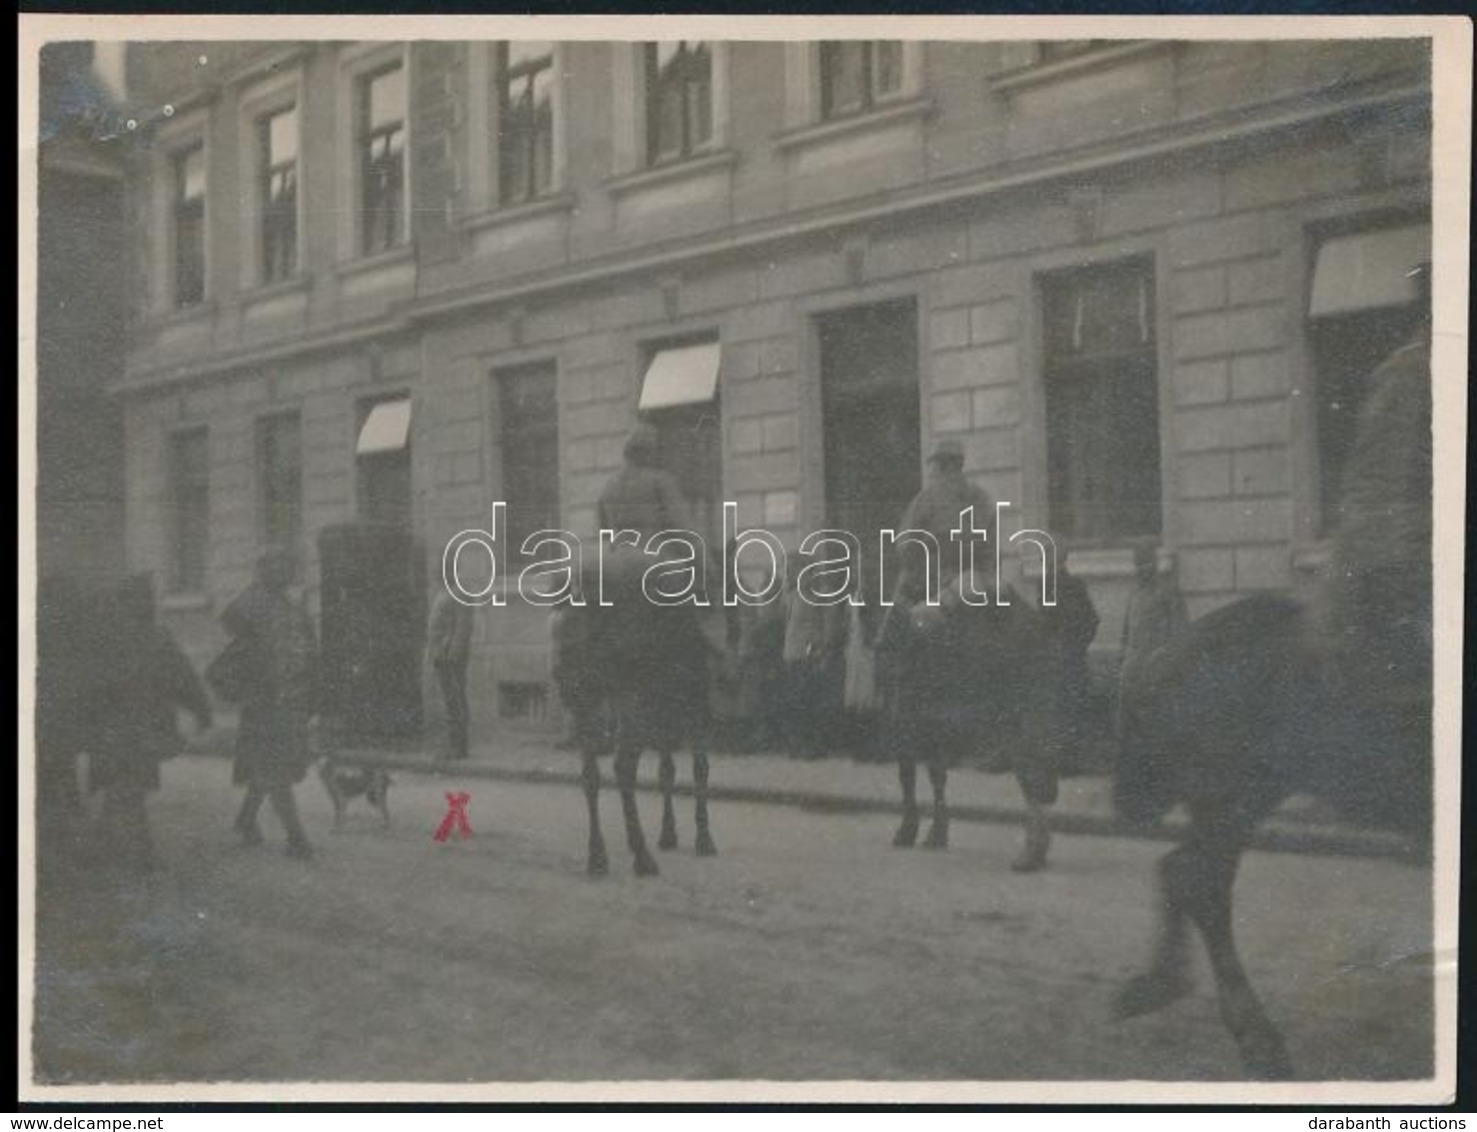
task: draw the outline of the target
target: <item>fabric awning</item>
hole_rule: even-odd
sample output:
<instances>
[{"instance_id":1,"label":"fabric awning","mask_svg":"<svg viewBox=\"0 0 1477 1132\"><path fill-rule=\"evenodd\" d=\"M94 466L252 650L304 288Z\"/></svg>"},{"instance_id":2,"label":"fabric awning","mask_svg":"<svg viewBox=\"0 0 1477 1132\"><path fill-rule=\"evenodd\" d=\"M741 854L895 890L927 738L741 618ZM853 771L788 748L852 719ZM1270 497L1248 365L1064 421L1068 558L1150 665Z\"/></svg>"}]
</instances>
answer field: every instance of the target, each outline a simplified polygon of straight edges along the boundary
<instances>
[{"instance_id":1,"label":"fabric awning","mask_svg":"<svg viewBox=\"0 0 1477 1132\"><path fill-rule=\"evenodd\" d=\"M640 412L712 401L716 394L720 354L720 347L717 341L659 351L652 359L645 374L639 404Z\"/></svg>"},{"instance_id":2,"label":"fabric awning","mask_svg":"<svg viewBox=\"0 0 1477 1132\"><path fill-rule=\"evenodd\" d=\"M1416 299L1419 291L1407 274L1419 264L1430 259L1431 229L1426 224L1332 237L1318 248L1311 292L1309 315L1313 317L1351 313L1384 307L1401 306Z\"/></svg>"},{"instance_id":3,"label":"fabric awning","mask_svg":"<svg viewBox=\"0 0 1477 1132\"><path fill-rule=\"evenodd\" d=\"M373 406L365 419L360 431L356 447L356 455L363 456L403 451L408 446L411 417L411 400L405 399L381 402Z\"/></svg>"}]
</instances>

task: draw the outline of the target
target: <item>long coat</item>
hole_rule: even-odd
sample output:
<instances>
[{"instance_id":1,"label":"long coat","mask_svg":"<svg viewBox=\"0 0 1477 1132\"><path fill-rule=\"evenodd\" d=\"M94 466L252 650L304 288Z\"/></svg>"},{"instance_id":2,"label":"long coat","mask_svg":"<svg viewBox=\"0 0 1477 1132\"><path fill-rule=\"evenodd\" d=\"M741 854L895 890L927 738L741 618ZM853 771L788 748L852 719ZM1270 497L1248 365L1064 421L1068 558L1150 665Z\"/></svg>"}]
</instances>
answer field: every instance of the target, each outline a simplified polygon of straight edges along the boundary
<instances>
[{"instance_id":1,"label":"long coat","mask_svg":"<svg viewBox=\"0 0 1477 1132\"><path fill-rule=\"evenodd\" d=\"M318 669L317 641L305 609L287 594L256 583L235 599L222 615L223 626L232 637L246 637L253 656L253 678L242 704L233 781L268 787L302 780L311 761L308 724L316 708Z\"/></svg>"}]
</instances>

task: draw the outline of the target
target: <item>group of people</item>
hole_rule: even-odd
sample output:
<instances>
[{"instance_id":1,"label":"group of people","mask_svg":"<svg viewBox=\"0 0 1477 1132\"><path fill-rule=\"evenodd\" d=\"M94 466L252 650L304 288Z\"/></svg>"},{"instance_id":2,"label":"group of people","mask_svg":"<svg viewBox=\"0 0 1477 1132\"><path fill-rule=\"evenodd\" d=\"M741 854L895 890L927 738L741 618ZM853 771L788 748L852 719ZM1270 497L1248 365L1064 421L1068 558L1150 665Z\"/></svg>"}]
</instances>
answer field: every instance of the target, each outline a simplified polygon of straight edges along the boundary
<instances>
[{"instance_id":1,"label":"group of people","mask_svg":"<svg viewBox=\"0 0 1477 1132\"><path fill-rule=\"evenodd\" d=\"M288 854L301 859L313 855L292 792L313 760L308 724L316 709L317 642L311 619L292 589L292 558L286 551L271 550L260 557L255 581L224 610L221 620L230 642L202 679L170 632L159 621L152 575L140 574L108 587L89 589L61 575L43 579L38 591L36 713L38 847L43 867L81 856L136 872L149 872L157 866L145 801L161 785L160 765L180 752L179 712L189 713L201 733L214 725L209 683L219 698L239 704L240 720L232 780L246 790L234 827L245 845L264 841L257 815L268 800L285 830ZM85 798L101 795L95 840L88 838ZM85 755L86 776L78 781Z\"/></svg>"}]
</instances>

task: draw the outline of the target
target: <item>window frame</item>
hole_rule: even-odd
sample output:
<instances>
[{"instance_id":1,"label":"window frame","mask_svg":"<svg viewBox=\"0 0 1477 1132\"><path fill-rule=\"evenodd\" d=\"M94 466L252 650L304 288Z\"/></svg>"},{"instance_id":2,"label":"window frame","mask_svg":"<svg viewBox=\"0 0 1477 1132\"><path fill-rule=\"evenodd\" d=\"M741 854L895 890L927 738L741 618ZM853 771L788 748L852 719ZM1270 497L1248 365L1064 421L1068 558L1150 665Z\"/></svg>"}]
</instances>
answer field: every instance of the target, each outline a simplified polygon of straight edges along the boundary
<instances>
[{"instance_id":1,"label":"window frame","mask_svg":"<svg viewBox=\"0 0 1477 1132\"><path fill-rule=\"evenodd\" d=\"M507 573L509 579L531 562L538 561L537 556L525 556L521 550L522 542L537 530L558 529L563 520L563 494L561 488L560 418L558 388L559 370L557 359L535 358L513 364L495 366L489 371L494 405L494 443L498 461L500 489L499 497L506 505L504 513L505 529L501 534L509 566ZM530 482L529 473L520 470L516 477L510 477L508 469L518 466L510 457L511 452L522 453L536 449L542 440L543 446L538 452L551 457L548 464L534 472L552 486L540 494L537 507L523 507L510 490L512 478L523 484ZM545 420L535 421L519 412L517 421L509 419L514 406L510 389L522 380L545 385L548 393L548 414ZM522 522L521 515L524 510L542 512L538 524ZM514 519L516 504L520 518Z\"/></svg>"},{"instance_id":2,"label":"window frame","mask_svg":"<svg viewBox=\"0 0 1477 1132\"><path fill-rule=\"evenodd\" d=\"M415 425L418 405L410 387L391 387L356 399L350 446L353 462L354 496L354 517L360 521L402 526L407 530L414 531L416 518ZM365 454L358 453L358 439L370 414L378 404L407 400L411 408L410 424L403 450ZM374 468L382 469L402 460L405 466L406 500L403 514L391 515L371 510L369 482L374 476Z\"/></svg>"},{"instance_id":3,"label":"window frame","mask_svg":"<svg viewBox=\"0 0 1477 1132\"><path fill-rule=\"evenodd\" d=\"M356 75L354 81L353 128L357 237L359 254L367 257L392 251L409 242L407 178L409 173L408 149L410 84L404 58L384 61ZM398 71L406 95L398 117L387 125L375 126L372 117L373 85ZM393 194L393 210L385 208L382 201L370 202L371 174L378 162L396 161L396 178L386 180L386 194ZM393 212L394 229L380 245L375 238L377 218ZM380 140L387 142L384 158L375 158L375 147ZM398 135L399 153L394 152L393 141Z\"/></svg>"},{"instance_id":4,"label":"window frame","mask_svg":"<svg viewBox=\"0 0 1477 1132\"><path fill-rule=\"evenodd\" d=\"M641 44L641 80L644 99L645 136L645 157L648 168L680 162L712 150L717 132L716 83L717 59L714 43L707 40L677 40L681 74L674 79L680 90L681 121L676 149L662 147L661 124L663 77L659 58L660 44L652 41ZM690 92L697 86L706 86L707 118L701 137L695 135ZM689 49L693 43L701 44L706 60L706 72L701 83L689 72L694 68L695 52ZM670 76L664 81L673 81Z\"/></svg>"},{"instance_id":5,"label":"window frame","mask_svg":"<svg viewBox=\"0 0 1477 1132\"><path fill-rule=\"evenodd\" d=\"M907 97L905 42L900 40L833 40L818 42L817 47L817 74L819 85L819 121L833 121L869 113L881 106ZM831 71L832 57L843 47L860 47L862 52L862 70L863 78L861 98L857 104L835 105ZM885 90L880 87L877 47L882 44L895 45L898 51L896 85Z\"/></svg>"},{"instance_id":6,"label":"window frame","mask_svg":"<svg viewBox=\"0 0 1477 1132\"><path fill-rule=\"evenodd\" d=\"M210 183L206 140L202 137L172 149L169 154L169 195L171 260L169 293L171 308L180 312L202 306L207 298L209 260L206 248L208 243L207 204ZM183 297L182 290L185 274L182 270L182 233L187 214L197 230L198 288L191 298ZM202 184L198 197L186 196L186 166L191 157L198 154Z\"/></svg>"},{"instance_id":7,"label":"window frame","mask_svg":"<svg viewBox=\"0 0 1477 1132\"><path fill-rule=\"evenodd\" d=\"M560 174L558 153L562 107L558 92L561 72L559 42L535 40L549 45L548 54L511 65L508 40L492 44L491 78L496 109L492 141L496 159L495 181L499 206L504 208L535 203L559 192ZM527 152L523 154L526 180L518 192L510 191L512 176L508 155L515 147L510 139L509 128L514 119L511 113L510 85L515 81L526 84L525 90L533 110L533 123L528 126L520 125L516 139L527 141ZM538 123L537 103L533 99L538 74L549 72L548 184L539 185L537 160L542 132Z\"/></svg>"},{"instance_id":8,"label":"window frame","mask_svg":"<svg viewBox=\"0 0 1477 1132\"><path fill-rule=\"evenodd\" d=\"M1166 450L1163 431L1165 409L1162 374L1163 325L1158 301L1159 257L1150 249L1094 261L1047 269L1037 274L1037 286L1045 495L1054 501L1049 507L1049 528L1077 546L1123 546L1161 541L1166 529ZM1125 528L1119 510L1132 501L1119 494L1091 501L1111 517L1084 523L1075 511L1076 499L1067 500L1071 522L1063 522L1061 497L1070 495L1057 484L1061 424L1059 399L1070 385L1091 397L1093 384L1114 383L1114 388L1105 395L1115 406L1136 381L1143 383L1142 395L1154 411L1151 433L1155 450L1154 467L1142 479L1154 491L1154 519L1149 529L1135 529L1131 521ZM1142 282L1140 315L1146 322L1148 338L1135 346L1127 345L1073 355L1060 351L1052 336L1054 290L1118 272ZM1128 477L1110 473L1105 482L1122 484Z\"/></svg>"},{"instance_id":9,"label":"window frame","mask_svg":"<svg viewBox=\"0 0 1477 1132\"><path fill-rule=\"evenodd\" d=\"M200 424L177 429L168 433L165 446L166 513L165 520L165 592L170 595L194 595L207 593L210 565L210 505L211 501L210 432L208 425ZM187 483L184 478L183 448L194 443L200 443L200 475ZM187 563L186 538L198 535L198 561ZM198 524L188 524L184 521L187 509L199 520ZM192 576L191 566L198 569L198 577Z\"/></svg>"},{"instance_id":10,"label":"window frame","mask_svg":"<svg viewBox=\"0 0 1477 1132\"><path fill-rule=\"evenodd\" d=\"M239 235L240 246L248 251L240 256L240 286L244 293L268 286L279 287L304 276L310 249L304 240L306 229L305 175L308 171L304 152L306 92L303 85L301 64L288 64L282 73L275 74L243 91L237 103L238 135L238 168L246 172L240 179L241 200ZM267 271L264 229L268 200L260 131L263 121L291 108L297 115L298 149L295 159L295 197L292 269L281 277L269 278Z\"/></svg>"},{"instance_id":11,"label":"window frame","mask_svg":"<svg viewBox=\"0 0 1477 1132\"><path fill-rule=\"evenodd\" d=\"M300 240L299 212L301 196L302 119L298 105L293 103L258 115L254 118L257 134L257 187L260 220L257 234L258 276L264 286L284 282L299 274ZM287 114L293 115L298 142L291 161L273 162L271 158L271 126L273 121ZM284 223L284 215L289 213L291 222L290 239L283 269L274 272L273 239L275 225ZM278 206L272 195L273 180L278 173L289 169L292 177L292 196L290 209Z\"/></svg>"},{"instance_id":12,"label":"window frame","mask_svg":"<svg viewBox=\"0 0 1477 1132\"><path fill-rule=\"evenodd\" d=\"M410 44L400 42L369 42L344 45L339 50L335 97L335 194L337 205L337 264L352 265L356 260L405 257L411 253L412 235L410 219L414 214L414 186L409 158L402 160L401 241L385 252L372 255L363 249L361 217L362 199L357 141L359 79L399 62L405 73L404 155L411 154L416 139L411 105L415 74Z\"/></svg>"}]
</instances>

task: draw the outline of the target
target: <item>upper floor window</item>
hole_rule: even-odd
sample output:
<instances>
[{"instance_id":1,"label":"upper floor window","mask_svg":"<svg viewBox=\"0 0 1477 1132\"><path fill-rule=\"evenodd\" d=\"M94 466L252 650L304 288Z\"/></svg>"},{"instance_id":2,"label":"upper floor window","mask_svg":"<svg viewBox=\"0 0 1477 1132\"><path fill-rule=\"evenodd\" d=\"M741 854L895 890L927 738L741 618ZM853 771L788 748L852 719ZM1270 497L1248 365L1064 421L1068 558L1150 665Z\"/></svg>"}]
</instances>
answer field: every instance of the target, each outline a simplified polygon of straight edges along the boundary
<instances>
[{"instance_id":1,"label":"upper floor window","mask_svg":"<svg viewBox=\"0 0 1477 1132\"><path fill-rule=\"evenodd\" d=\"M1043 287L1048 471L1053 527L1070 537L1099 540L1158 534L1161 524L1160 452L1153 265L1148 259L1135 259L1048 275Z\"/></svg>"},{"instance_id":2,"label":"upper floor window","mask_svg":"<svg viewBox=\"0 0 1477 1132\"><path fill-rule=\"evenodd\" d=\"M496 63L496 81L499 111L497 127L498 141L499 199L504 206L532 200L551 191L554 185L554 44L546 41L515 41L498 44Z\"/></svg>"},{"instance_id":3,"label":"upper floor window","mask_svg":"<svg viewBox=\"0 0 1477 1132\"><path fill-rule=\"evenodd\" d=\"M713 68L711 47L704 41L668 41L644 45L648 151L649 163L656 164L689 156L709 142L713 135Z\"/></svg>"},{"instance_id":4,"label":"upper floor window","mask_svg":"<svg viewBox=\"0 0 1477 1132\"><path fill-rule=\"evenodd\" d=\"M181 151L173 157L174 302L177 307L187 307L201 303L205 296L205 205L206 183L205 150L202 142Z\"/></svg>"},{"instance_id":5,"label":"upper floor window","mask_svg":"<svg viewBox=\"0 0 1477 1132\"><path fill-rule=\"evenodd\" d=\"M903 45L900 41L835 41L820 43L820 74L821 116L826 119L866 111L878 102L902 93L904 88Z\"/></svg>"},{"instance_id":6,"label":"upper floor window","mask_svg":"<svg viewBox=\"0 0 1477 1132\"><path fill-rule=\"evenodd\" d=\"M261 280L269 283L289 278L297 270L298 122L297 107L291 106L257 119L257 141L259 157L259 198L261 205Z\"/></svg>"},{"instance_id":7,"label":"upper floor window","mask_svg":"<svg viewBox=\"0 0 1477 1132\"><path fill-rule=\"evenodd\" d=\"M399 245L404 239L404 198L407 89L403 65L397 62L362 77L358 83L358 152L362 251L368 255Z\"/></svg>"}]
</instances>

